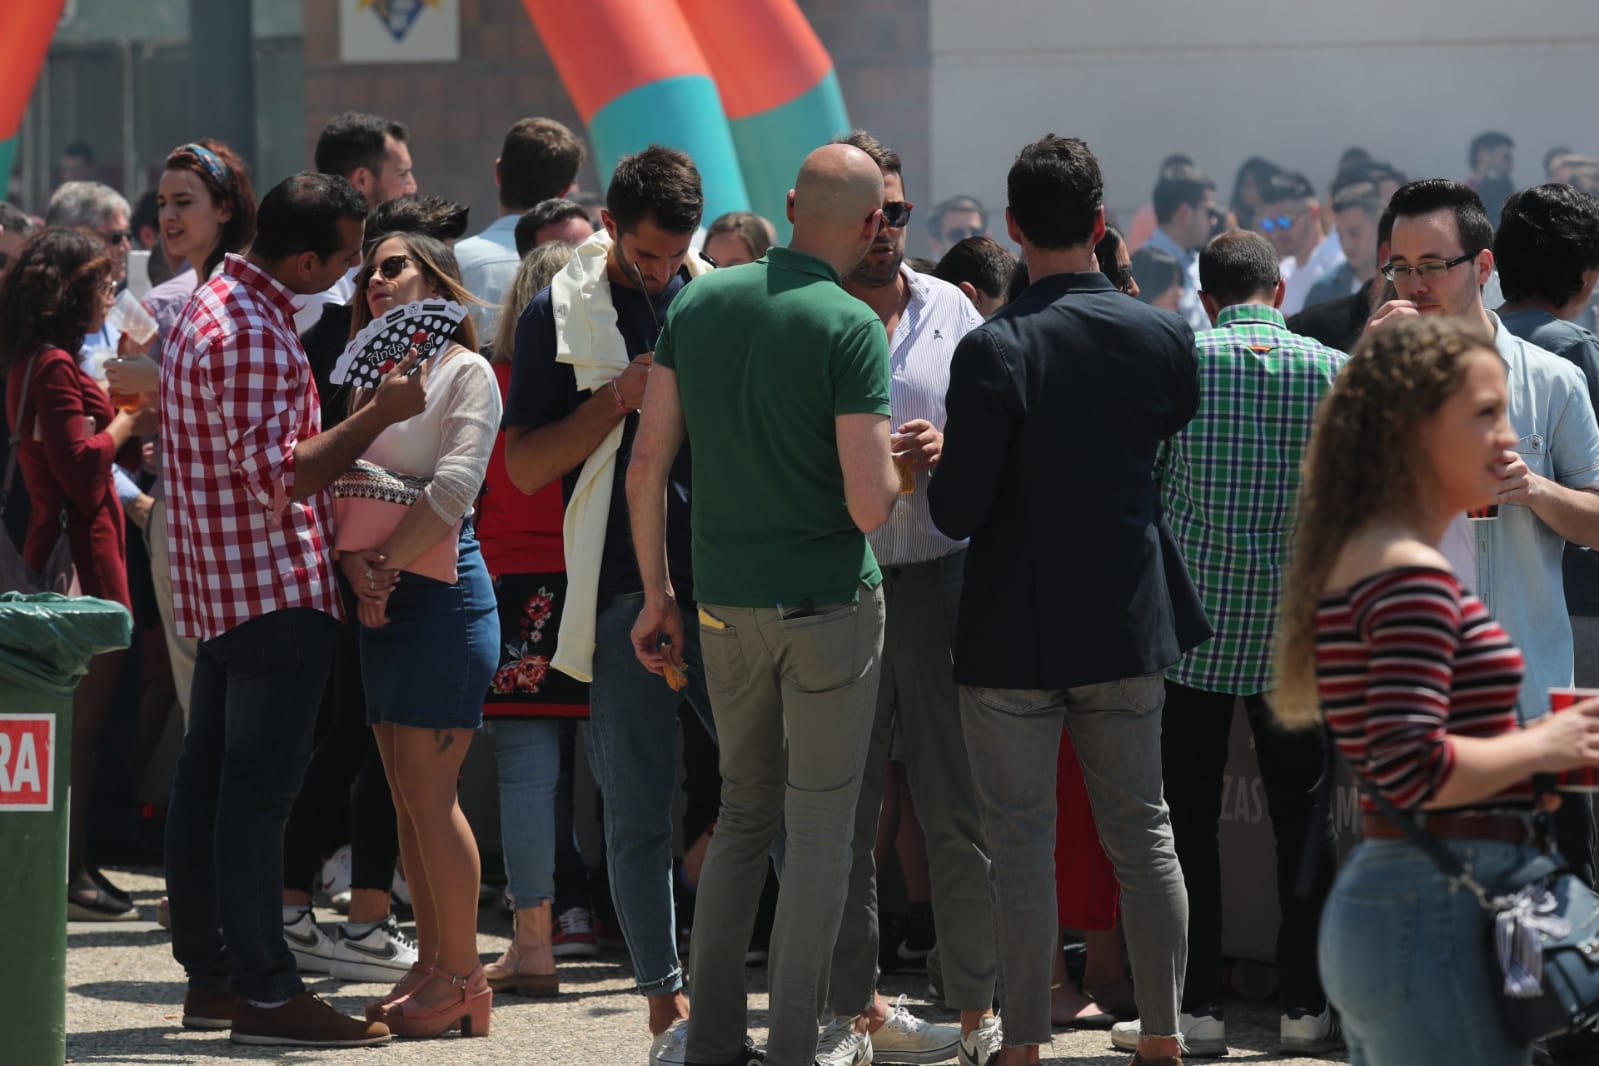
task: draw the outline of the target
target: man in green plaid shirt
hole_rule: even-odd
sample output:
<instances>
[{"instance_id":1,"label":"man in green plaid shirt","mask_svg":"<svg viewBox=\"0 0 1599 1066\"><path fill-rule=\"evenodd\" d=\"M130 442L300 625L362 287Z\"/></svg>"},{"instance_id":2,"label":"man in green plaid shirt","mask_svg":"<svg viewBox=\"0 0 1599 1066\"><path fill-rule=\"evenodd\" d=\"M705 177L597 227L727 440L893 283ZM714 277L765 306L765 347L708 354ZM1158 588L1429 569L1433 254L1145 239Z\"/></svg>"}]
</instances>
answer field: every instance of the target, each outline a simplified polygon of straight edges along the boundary
<instances>
[{"instance_id":1,"label":"man in green plaid shirt","mask_svg":"<svg viewBox=\"0 0 1599 1066\"><path fill-rule=\"evenodd\" d=\"M1188 1052L1222 1053L1226 1045L1220 1010L1222 910L1218 836L1223 780L1235 703L1242 697L1255 741L1269 811L1276 834L1278 895L1283 915L1277 942L1283 1050L1317 1053L1342 1043L1317 973L1316 940L1321 908L1336 869L1330 812L1312 829L1314 789L1324 769L1320 733L1286 734L1273 724L1266 697L1271 684L1271 643L1300 480L1300 464L1317 406L1347 357L1308 338L1289 332L1278 308L1283 292L1276 251L1259 233L1234 231L1213 239L1200 255L1201 297L1216 328L1197 334L1202 403L1195 419L1165 446L1158 473L1165 511L1216 633L1168 670L1163 732L1164 779L1177 850L1190 900L1189 954L1182 1017L1194 1029ZM1304 848L1317 849L1317 880L1306 898L1295 890Z\"/></svg>"}]
</instances>

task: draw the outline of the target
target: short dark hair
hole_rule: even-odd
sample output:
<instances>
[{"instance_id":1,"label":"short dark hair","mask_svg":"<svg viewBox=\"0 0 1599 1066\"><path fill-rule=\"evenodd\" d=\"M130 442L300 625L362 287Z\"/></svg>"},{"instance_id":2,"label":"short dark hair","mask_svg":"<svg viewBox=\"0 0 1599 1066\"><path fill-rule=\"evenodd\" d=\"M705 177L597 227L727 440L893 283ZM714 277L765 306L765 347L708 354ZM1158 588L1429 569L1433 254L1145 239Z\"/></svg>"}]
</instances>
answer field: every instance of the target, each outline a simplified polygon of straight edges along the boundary
<instances>
[{"instance_id":1,"label":"short dark hair","mask_svg":"<svg viewBox=\"0 0 1599 1066\"><path fill-rule=\"evenodd\" d=\"M917 256L904 258L904 263L914 272L925 275L933 275L937 265L935 261L928 257Z\"/></svg>"},{"instance_id":2,"label":"short dark hair","mask_svg":"<svg viewBox=\"0 0 1599 1066\"><path fill-rule=\"evenodd\" d=\"M1016 256L993 238L985 236L971 236L956 242L936 265L934 275L951 284L967 283L990 298L997 298L1004 295L1017 261Z\"/></svg>"},{"instance_id":3,"label":"short dark hair","mask_svg":"<svg viewBox=\"0 0 1599 1066\"><path fill-rule=\"evenodd\" d=\"M1358 209L1363 211L1373 218L1379 217L1385 207L1376 184L1368 182L1357 182L1340 187L1333 196L1331 207L1335 215L1348 210Z\"/></svg>"},{"instance_id":4,"label":"short dark hair","mask_svg":"<svg viewBox=\"0 0 1599 1066\"><path fill-rule=\"evenodd\" d=\"M1344 149L1339 158L1337 169L1342 171L1354 166L1372 162L1373 158L1369 151L1359 146L1351 146Z\"/></svg>"},{"instance_id":5,"label":"short dark hair","mask_svg":"<svg viewBox=\"0 0 1599 1066\"><path fill-rule=\"evenodd\" d=\"M82 159L87 164L93 165L94 159L94 152L91 145L81 140L76 140L67 144L62 151L63 158L69 156Z\"/></svg>"},{"instance_id":6,"label":"short dark hair","mask_svg":"<svg viewBox=\"0 0 1599 1066\"><path fill-rule=\"evenodd\" d=\"M954 211L974 211L978 213L981 225L986 230L988 222L988 213L981 201L973 195L957 194L946 199L935 205L927 217L927 229L933 237L943 239L942 226L944 215Z\"/></svg>"},{"instance_id":7,"label":"short dark hair","mask_svg":"<svg viewBox=\"0 0 1599 1066\"><path fill-rule=\"evenodd\" d=\"M1317 197L1313 184L1301 173L1289 171L1280 171L1267 180L1261 188L1261 201L1262 205L1286 201L1313 200Z\"/></svg>"},{"instance_id":8,"label":"short dark hair","mask_svg":"<svg viewBox=\"0 0 1599 1066\"><path fill-rule=\"evenodd\" d=\"M1463 184L1449 179L1435 178L1415 181L1405 185L1395 192L1389 206L1396 219L1426 215L1441 210L1449 210L1454 214L1463 254L1474 255L1493 246L1494 231L1481 200L1475 192Z\"/></svg>"},{"instance_id":9,"label":"short dark hair","mask_svg":"<svg viewBox=\"0 0 1599 1066\"><path fill-rule=\"evenodd\" d=\"M866 153L883 172L899 177L903 184L903 173L901 157L864 129L856 129L846 135L836 138L833 143L850 145Z\"/></svg>"},{"instance_id":10,"label":"short dark hair","mask_svg":"<svg viewBox=\"0 0 1599 1066\"><path fill-rule=\"evenodd\" d=\"M1582 291L1584 271L1599 268L1599 199L1566 185L1550 183L1514 192L1505 201L1493 248L1505 299L1540 298L1560 307Z\"/></svg>"},{"instance_id":11,"label":"short dark hair","mask_svg":"<svg viewBox=\"0 0 1599 1066\"><path fill-rule=\"evenodd\" d=\"M566 125L549 118L523 118L512 126L504 138L499 159L499 202L507 208L525 210L546 200L564 195L572 185L586 156L585 145Z\"/></svg>"},{"instance_id":12,"label":"short dark hair","mask_svg":"<svg viewBox=\"0 0 1599 1066\"><path fill-rule=\"evenodd\" d=\"M1007 176L1008 203L1017 226L1031 244L1041 249L1062 249L1093 241L1095 219L1103 205L1103 180L1099 164L1085 142L1077 138L1063 138L1051 133L1021 149Z\"/></svg>"},{"instance_id":13,"label":"short dark hair","mask_svg":"<svg viewBox=\"0 0 1599 1066\"><path fill-rule=\"evenodd\" d=\"M653 144L640 152L622 157L614 171L606 193L606 207L621 232L633 232L645 219L652 219L657 226L669 233L687 233L697 229L703 213L704 199L699 172L688 155L674 148Z\"/></svg>"},{"instance_id":14,"label":"short dark hair","mask_svg":"<svg viewBox=\"0 0 1599 1066\"><path fill-rule=\"evenodd\" d=\"M1471 141L1468 151L1468 165L1471 169L1475 169L1480 155L1484 152L1493 150L1503 147L1514 147L1514 141L1506 134L1500 131L1488 130L1480 133Z\"/></svg>"},{"instance_id":15,"label":"short dark hair","mask_svg":"<svg viewBox=\"0 0 1599 1066\"><path fill-rule=\"evenodd\" d=\"M134 204L129 219L129 225L133 232L134 239L138 240L139 231L146 226L154 229L159 227L158 191L154 188L146 190Z\"/></svg>"},{"instance_id":16,"label":"short dark hair","mask_svg":"<svg viewBox=\"0 0 1599 1066\"><path fill-rule=\"evenodd\" d=\"M1170 289L1172 285L1182 283L1182 269L1176 258L1162 249L1144 245L1132 254L1131 259L1134 278L1138 281L1140 290L1139 299L1147 303Z\"/></svg>"},{"instance_id":17,"label":"short dark hair","mask_svg":"<svg viewBox=\"0 0 1599 1066\"><path fill-rule=\"evenodd\" d=\"M545 226L571 219L582 219L586 224L590 221L584 208L574 200L553 196L542 201L522 214L515 226L514 237L518 255L525 257L528 252L538 245L537 232Z\"/></svg>"},{"instance_id":18,"label":"short dark hair","mask_svg":"<svg viewBox=\"0 0 1599 1066\"><path fill-rule=\"evenodd\" d=\"M442 242L458 240L465 234L469 224L469 207L433 194L409 194L383 202L373 208L367 217L363 243L366 250L387 237L399 233L421 234Z\"/></svg>"},{"instance_id":19,"label":"short dark hair","mask_svg":"<svg viewBox=\"0 0 1599 1066\"><path fill-rule=\"evenodd\" d=\"M1243 303L1255 297L1273 293L1281 279L1278 254L1272 242L1259 233L1243 230L1232 230L1213 238L1199 254L1200 288L1223 308Z\"/></svg>"},{"instance_id":20,"label":"short dark hair","mask_svg":"<svg viewBox=\"0 0 1599 1066\"><path fill-rule=\"evenodd\" d=\"M364 167L376 174L381 171L387 151L386 137L405 143L409 131L402 123L371 114L349 111L336 116L325 125L320 134L314 152L315 167L319 172L350 178L359 167Z\"/></svg>"},{"instance_id":21,"label":"short dark hair","mask_svg":"<svg viewBox=\"0 0 1599 1066\"><path fill-rule=\"evenodd\" d=\"M1160 172L1179 167L1196 167L1196 162L1191 156L1184 153L1172 153L1164 158L1159 168Z\"/></svg>"},{"instance_id":22,"label":"short dark hair","mask_svg":"<svg viewBox=\"0 0 1599 1066\"><path fill-rule=\"evenodd\" d=\"M1162 170L1153 191L1152 198L1157 224L1164 224L1172 220L1177 211L1184 205L1195 207L1201 202L1206 191L1214 192L1216 186L1212 179L1191 164L1179 164Z\"/></svg>"},{"instance_id":23,"label":"short dark hair","mask_svg":"<svg viewBox=\"0 0 1599 1066\"><path fill-rule=\"evenodd\" d=\"M309 251L324 260L341 250L339 223L344 220L365 221L369 207L364 196L342 176L317 172L301 172L280 182L263 197L257 215L257 236L252 252L265 261L277 261Z\"/></svg>"},{"instance_id":24,"label":"short dark hair","mask_svg":"<svg viewBox=\"0 0 1599 1066\"><path fill-rule=\"evenodd\" d=\"M1010 303L1016 300L1030 285L1030 273L1025 259L1017 258L1005 294L1005 303Z\"/></svg>"},{"instance_id":25,"label":"short dark hair","mask_svg":"<svg viewBox=\"0 0 1599 1066\"><path fill-rule=\"evenodd\" d=\"M1112 226L1107 225L1103 236L1095 246L1094 251L1099 271L1109 277L1114 277L1115 261L1115 254L1118 248L1125 245L1125 239L1119 230Z\"/></svg>"}]
</instances>

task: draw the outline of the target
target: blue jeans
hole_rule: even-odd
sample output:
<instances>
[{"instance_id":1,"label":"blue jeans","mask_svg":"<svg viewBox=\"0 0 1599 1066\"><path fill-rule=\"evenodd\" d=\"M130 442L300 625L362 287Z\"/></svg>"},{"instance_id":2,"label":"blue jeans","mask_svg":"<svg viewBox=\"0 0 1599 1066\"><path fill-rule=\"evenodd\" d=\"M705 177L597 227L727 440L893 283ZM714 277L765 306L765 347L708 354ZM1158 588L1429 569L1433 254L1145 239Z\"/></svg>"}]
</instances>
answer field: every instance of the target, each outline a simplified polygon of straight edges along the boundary
<instances>
[{"instance_id":1,"label":"blue jeans","mask_svg":"<svg viewBox=\"0 0 1599 1066\"><path fill-rule=\"evenodd\" d=\"M555 802L560 769L562 720L557 718L493 718L490 725L497 766L503 858L514 909L533 908L553 898L556 855Z\"/></svg>"},{"instance_id":2,"label":"blue jeans","mask_svg":"<svg viewBox=\"0 0 1599 1066\"><path fill-rule=\"evenodd\" d=\"M185 968L191 988L233 991L250 1000L275 1003L303 991L294 959L282 936L283 831L309 761L315 722L332 661L338 623L325 613L298 607L265 614L199 645L186 735L173 782L165 838L167 888L171 906L173 956Z\"/></svg>"},{"instance_id":3,"label":"blue jeans","mask_svg":"<svg viewBox=\"0 0 1599 1066\"><path fill-rule=\"evenodd\" d=\"M1340 1010L1352 1066L1413 1066L1418 1063L1447 1062L1454 1066L1520 1066L1530 1061L1530 1048L1513 1043L1500 1021L1500 986L1490 962L1489 916L1469 891L1451 889L1444 875L1424 853L1403 840L1375 840L1362 843L1347 860L1327 901L1321 922L1319 952L1321 974L1329 1000ZM1445 841L1487 886L1531 858L1531 848L1487 841Z\"/></svg>"},{"instance_id":4,"label":"blue jeans","mask_svg":"<svg viewBox=\"0 0 1599 1066\"><path fill-rule=\"evenodd\" d=\"M612 898L631 956L640 993L647 995L671 994L684 986L677 950L672 876L673 805L677 763L678 706L685 696L714 738L715 734L700 648L699 624L692 608L683 609L685 645L681 650L690 684L681 693L673 692L663 678L644 669L633 652L630 631L643 605L643 593L619 595L597 618L590 698L589 760L604 801L603 821Z\"/></svg>"}]
</instances>

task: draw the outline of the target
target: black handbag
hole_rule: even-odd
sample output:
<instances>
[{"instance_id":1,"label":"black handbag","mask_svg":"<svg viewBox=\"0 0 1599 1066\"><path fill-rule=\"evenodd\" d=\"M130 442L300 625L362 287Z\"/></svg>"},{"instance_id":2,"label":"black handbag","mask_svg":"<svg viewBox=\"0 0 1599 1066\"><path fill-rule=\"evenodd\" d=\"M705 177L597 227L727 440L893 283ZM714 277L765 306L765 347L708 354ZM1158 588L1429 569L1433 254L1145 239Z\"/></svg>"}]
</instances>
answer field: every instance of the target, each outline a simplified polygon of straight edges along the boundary
<instances>
[{"instance_id":1,"label":"black handbag","mask_svg":"<svg viewBox=\"0 0 1599 1066\"><path fill-rule=\"evenodd\" d=\"M64 506L59 516L60 535L41 572L36 572L28 565L4 529L0 527L0 592L21 592L25 594L52 592L68 595L76 595L76 572L67 535L67 514ZM12 491L27 412L32 373L40 351L35 351L25 369L14 428L9 437L9 451L3 483L0 483L0 519L4 516Z\"/></svg>"},{"instance_id":2,"label":"black handbag","mask_svg":"<svg viewBox=\"0 0 1599 1066\"><path fill-rule=\"evenodd\" d=\"M1470 891L1492 920L1487 962L1502 987L1501 1015L1514 1040L1524 1044L1590 1027L1599 1017L1599 896L1566 868L1560 857L1542 852L1489 887L1476 880L1463 860L1378 791L1360 772L1353 773L1356 784L1405 835L1410 842L1427 854L1446 876L1452 888Z\"/></svg>"}]
</instances>

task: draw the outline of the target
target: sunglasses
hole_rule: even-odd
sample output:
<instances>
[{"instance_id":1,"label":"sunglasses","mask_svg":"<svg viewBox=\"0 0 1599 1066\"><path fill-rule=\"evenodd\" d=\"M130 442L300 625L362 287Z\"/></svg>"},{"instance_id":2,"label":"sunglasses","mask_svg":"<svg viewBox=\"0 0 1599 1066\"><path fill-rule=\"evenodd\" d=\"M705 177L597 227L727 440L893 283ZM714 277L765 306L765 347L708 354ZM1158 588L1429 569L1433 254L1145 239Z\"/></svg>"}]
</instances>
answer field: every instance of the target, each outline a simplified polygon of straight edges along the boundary
<instances>
[{"instance_id":1,"label":"sunglasses","mask_svg":"<svg viewBox=\"0 0 1599 1066\"><path fill-rule=\"evenodd\" d=\"M1284 214L1276 216L1263 218L1258 221L1263 233L1270 234L1274 232L1288 232L1302 215L1294 215Z\"/></svg>"},{"instance_id":2,"label":"sunglasses","mask_svg":"<svg viewBox=\"0 0 1599 1066\"><path fill-rule=\"evenodd\" d=\"M403 272L407 264L412 262L409 256L401 254L387 257L377 264L376 272L381 274L386 280L394 280Z\"/></svg>"},{"instance_id":3,"label":"sunglasses","mask_svg":"<svg viewBox=\"0 0 1599 1066\"><path fill-rule=\"evenodd\" d=\"M977 226L970 227L954 227L944 232L943 237L944 243L952 245L966 238L982 236L984 232L983 227Z\"/></svg>"},{"instance_id":4,"label":"sunglasses","mask_svg":"<svg viewBox=\"0 0 1599 1066\"><path fill-rule=\"evenodd\" d=\"M888 227L901 228L905 227L909 222L914 204L906 201L887 201L882 206L883 224Z\"/></svg>"},{"instance_id":5,"label":"sunglasses","mask_svg":"<svg viewBox=\"0 0 1599 1066\"><path fill-rule=\"evenodd\" d=\"M130 243L133 235L132 230L122 230L106 233L99 233L106 244L113 247L123 243Z\"/></svg>"}]
</instances>

